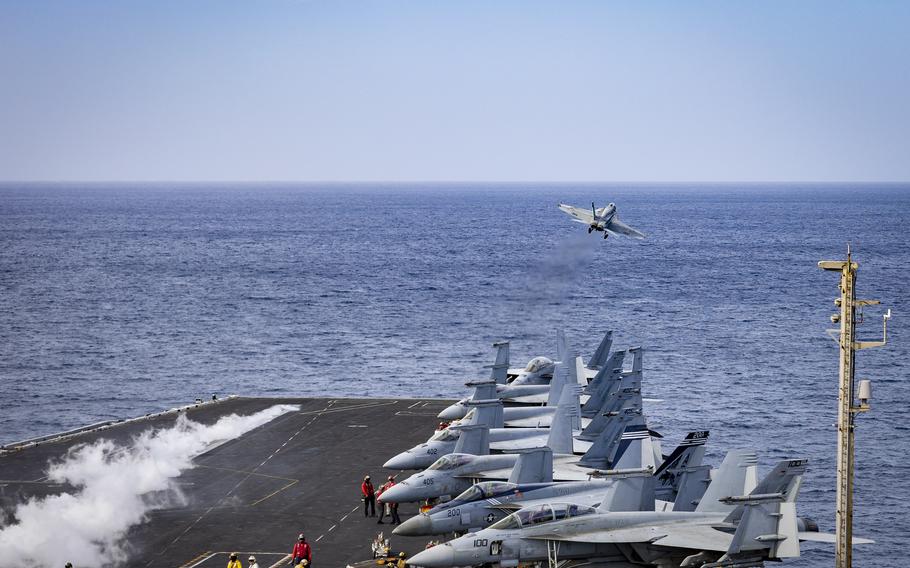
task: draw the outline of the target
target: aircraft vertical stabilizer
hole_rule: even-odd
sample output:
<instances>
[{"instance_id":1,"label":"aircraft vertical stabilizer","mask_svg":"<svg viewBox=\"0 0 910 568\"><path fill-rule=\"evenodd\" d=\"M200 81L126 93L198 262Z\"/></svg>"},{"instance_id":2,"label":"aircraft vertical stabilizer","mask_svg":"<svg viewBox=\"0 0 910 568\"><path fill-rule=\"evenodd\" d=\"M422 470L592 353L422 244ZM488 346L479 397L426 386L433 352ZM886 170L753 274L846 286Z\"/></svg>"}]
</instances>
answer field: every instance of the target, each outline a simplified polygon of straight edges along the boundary
<instances>
[{"instance_id":1,"label":"aircraft vertical stabilizer","mask_svg":"<svg viewBox=\"0 0 910 568\"><path fill-rule=\"evenodd\" d=\"M732 497L724 500L739 506L727 517L726 522L740 520L726 556L733 558L756 551L768 550L767 557L774 558L796 557L800 554L795 503L801 482L802 475L806 470L807 460L783 460L768 474L748 496Z\"/></svg>"},{"instance_id":2,"label":"aircraft vertical stabilizer","mask_svg":"<svg viewBox=\"0 0 910 568\"><path fill-rule=\"evenodd\" d=\"M610 351L612 347L612 343L613 331L607 331L591 358L587 364L587 368L592 369L601 369L608 359Z\"/></svg>"},{"instance_id":3,"label":"aircraft vertical stabilizer","mask_svg":"<svg viewBox=\"0 0 910 568\"><path fill-rule=\"evenodd\" d=\"M612 354L609 359L598 372L589 384L586 390L589 397L582 409L582 415L589 418L593 417L604 404L609 394L618 390L622 377L622 367L626 351L617 351Z\"/></svg>"},{"instance_id":4,"label":"aircraft vertical stabilizer","mask_svg":"<svg viewBox=\"0 0 910 568\"><path fill-rule=\"evenodd\" d=\"M719 500L735 495L742 495L748 492L747 481L750 476L754 478L758 462L755 452L751 450L731 450L727 454L718 469L714 474L713 479L707 488L704 495L695 510L699 512L729 512L734 508L730 505Z\"/></svg>"},{"instance_id":5,"label":"aircraft vertical stabilizer","mask_svg":"<svg viewBox=\"0 0 910 568\"><path fill-rule=\"evenodd\" d=\"M496 350L496 356L493 364L484 366L491 369L491 379L498 384L506 384L507 380L508 369L510 364L510 345L508 341L494 343L493 346Z\"/></svg>"},{"instance_id":6,"label":"aircraft vertical stabilizer","mask_svg":"<svg viewBox=\"0 0 910 568\"><path fill-rule=\"evenodd\" d=\"M708 486L711 482L711 466L707 465L700 465L686 468L681 472L676 496L674 500L673 511L688 512L694 511L704 495Z\"/></svg>"},{"instance_id":7,"label":"aircraft vertical stabilizer","mask_svg":"<svg viewBox=\"0 0 910 568\"><path fill-rule=\"evenodd\" d=\"M651 435L646 425L627 426L623 433L616 454L616 458L611 466L612 469L638 469L651 467L652 472L655 466Z\"/></svg>"},{"instance_id":8,"label":"aircraft vertical stabilizer","mask_svg":"<svg viewBox=\"0 0 910 568\"><path fill-rule=\"evenodd\" d=\"M473 425L464 425L450 426L450 429L461 432L455 446L453 453L461 453L477 455L489 455L489 427L485 425L471 424Z\"/></svg>"},{"instance_id":9,"label":"aircraft vertical stabilizer","mask_svg":"<svg viewBox=\"0 0 910 568\"><path fill-rule=\"evenodd\" d=\"M470 423L473 424L485 425L489 428L504 428L503 406L502 401L498 399L490 399L488 400L471 400L466 402L466 406L471 409L468 413L473 413L473 418Z\"/></svg>"},{"instance_id":10,"label":"aircraft vertical stabilizer","mask_svg":"<svg viewBox=\"0 0 910 568\"><path fill-rule=\"evenodd\" d=\"M519 451L519 455L516 463L508 479L509 483L549 483L553 481L553 451L548 447L535 448Z\"/></svg>"},{"instance_id":11,"label":"aircraft vertical stabilizer","mask_svg":"<svg viewBox=\"0 0 910 568\"><path fill-rule=\"evenodd\" d=\"M695 432L689 432L680 444L661 464L654 475L658 480L658 498L667 501L674 501L677 493L682 473L686 468L701 465L705 451L705 444L709 435L709 431L699 431Z\"/></svg>"},{"instance_id":12,"label":"aircraft vertical stabilizer","mask_svg":"<svg viewBox=\"0 0 910 568\"><path fill-rule=\"evenodd\" d=\"M643 470L638 473L623 474L609 477L613 482L606 491L605 495L597 509L604 512L641 511L653 511L655 499L655 481L651 470Z\"/></svg>"},{"instance_id":13,"label":"aircraft vertical stabilizer","mask_svg":"<svg viewBox=\"0 0 910 568\"><path fill-rule=\"evenodd\" d=\"M573 434L573 422L579 418L579 396L581 389L579 385L568 385L563 388L562 395L552 420L546 445L551 448L553 453L569 455L573 454L574 449Z\"/></svg>"}]
</instances>

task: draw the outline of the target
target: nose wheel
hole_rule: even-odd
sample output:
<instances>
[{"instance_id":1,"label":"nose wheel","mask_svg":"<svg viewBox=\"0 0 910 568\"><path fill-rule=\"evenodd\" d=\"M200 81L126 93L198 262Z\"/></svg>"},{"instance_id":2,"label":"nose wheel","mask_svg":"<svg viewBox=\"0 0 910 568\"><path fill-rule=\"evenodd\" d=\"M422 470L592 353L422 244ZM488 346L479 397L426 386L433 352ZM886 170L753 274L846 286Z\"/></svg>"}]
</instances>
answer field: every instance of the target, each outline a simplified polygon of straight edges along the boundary
<instances>
[{"instance_id":1,"label":"nose wheel","mask_svg":"<svg viewBox=\"0 0 910 568\"><path fill-rule=\"evenodd\" d=\"M589 234L593 231L593 227L591 227L589 226L587 230L588 234Z\"/></svg>"}]
</instances>

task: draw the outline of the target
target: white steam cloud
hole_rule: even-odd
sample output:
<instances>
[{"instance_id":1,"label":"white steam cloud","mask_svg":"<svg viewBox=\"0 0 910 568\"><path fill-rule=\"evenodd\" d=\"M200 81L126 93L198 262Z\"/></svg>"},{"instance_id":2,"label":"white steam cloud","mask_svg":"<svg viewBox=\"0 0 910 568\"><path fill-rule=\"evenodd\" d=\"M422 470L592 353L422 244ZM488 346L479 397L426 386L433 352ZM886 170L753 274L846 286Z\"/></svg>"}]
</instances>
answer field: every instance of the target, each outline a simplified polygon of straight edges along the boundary
<instances>
[{"instance_id":1,"label":"white steam cloud","mask_svg":"<svg viewBox=\"0 0 910 568\"><path fill-rule=\"evenodd\" d=\"M69 484L75 488L74 492L32 499L18 506L13 513L16 523L0 527L0 567L58 567L69 561L78 567L119 565L126 562L129 553L123 538L131 526L141 523L150 510L183 503L183 498L174 480L183 472L193 467L193 458L222 443L245 433L299 407L291 405L277 405L248 416L228 415L209 426L194 422L181 415L172 428L145 431L134 438L130 446L120 446L104 438L92 444L73 447L62 461L48 467L49 481Z\"/></svg>"}]
</instances>

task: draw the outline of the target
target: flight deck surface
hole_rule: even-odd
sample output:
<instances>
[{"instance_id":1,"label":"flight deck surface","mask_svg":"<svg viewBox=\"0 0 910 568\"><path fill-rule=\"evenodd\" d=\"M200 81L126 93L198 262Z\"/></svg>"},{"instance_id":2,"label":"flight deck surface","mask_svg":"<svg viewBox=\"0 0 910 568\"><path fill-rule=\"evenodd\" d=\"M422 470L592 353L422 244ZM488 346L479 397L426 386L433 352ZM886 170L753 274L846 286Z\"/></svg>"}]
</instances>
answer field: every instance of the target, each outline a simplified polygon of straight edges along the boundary
<instances>
[{"instance_id":1,"label":"flight deck surface","mask_svg":"<svg viewBox=\"0 0 910 568\"><path fill-rule=\"evenodd\" d=\"M130 566L225 567L230 552L238 552L245 567L250 553L255 553L260 567L286 566L298 533L304 533L313 548L313 565L317 568L341 567L371 558L370 543L381 529L388 537L392 524L377 525L377 518L364 518L359 488L363 475L370 474L377 489L391 472L380 467L391 456L428 438L437 422L436 415L452 401L407 399L234 398L91 430L3 452L0 458L0 504L5 512L26 498L57 493L65 489L46 480L47 461L61 458L72 446L105 438L124 443L144 429L171 426L179 414L187 414L191 420L209 424L230 413L247 415L277 404L295 404L301 407L195 458L195 467L184 472L176 481L186 497L186 505L151 511L147 521L129 532ZM413 554L425 547L426 538L392 537L392 548ZM402 504L399 511L403 520L417 513L417 504Z\"/></svg>"}]
</instances>

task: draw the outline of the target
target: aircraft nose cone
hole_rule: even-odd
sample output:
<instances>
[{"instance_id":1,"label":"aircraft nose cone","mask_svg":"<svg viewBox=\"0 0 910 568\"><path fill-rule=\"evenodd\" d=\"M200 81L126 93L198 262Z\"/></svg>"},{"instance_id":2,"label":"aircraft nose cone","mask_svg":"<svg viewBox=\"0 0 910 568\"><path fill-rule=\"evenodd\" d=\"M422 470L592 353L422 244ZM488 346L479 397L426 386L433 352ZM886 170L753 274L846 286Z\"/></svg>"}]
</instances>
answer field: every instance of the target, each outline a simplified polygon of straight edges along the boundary
<instances>
[{"instance_id":1,"label":"aircraft nose cone","mask_svg":"<svg viewBox=\"0 0 910 568\"><path fill-rule=\"evenodd\" d=\"M454 420L463 418L467 412L467 407L460 402L458 402L448 407L438 414L438 417L445 420Z\"/></svg>"},{"instance_id":2,"label":"aircraft nose cone","mask_svg":"<svg viewBox=\"0 0 910 568\"><path fill-rule=\"evenodd\" d=\"M383 468L392 470L413 469L413 456L408 452L401 452L383 464Z\"/></svg>"},{"instance_id":3,"label":"aircraft nose cone","mask_svg":"<svg viewBox=\"0 0 910 568\"><path fill-rule=\"evenodd\" d=\"M454 552L451 546L445 544L441 544L430 548L419 553L409 559L408 564L414 566L418 566L424 568L446 568L454 565Z\"/></svg>"},{"instance_id":4,"label":"aircraft nose cone","mask_svg":"<svg viewBox=\"0 0 910 568\"><path fill-rule=\"evenodd\" d=\"M398 503L403 502L403 499L409 491L409 488L406 481L402 481L383 492L381 496L378 499L379 502L387 502Z\"/></svg>"},{"instance_id":5,"label":"aircraft nose cone","mask_svg":"<svg viewBox=\"0 0 910 568\"><path fill-rule=\"evenodd\" d=\"M393 534L403 536L422 536L431 535L432 523L428 515L423 514L419 514L408 519L393 529Z\"/></svg>"}]
</instances>

